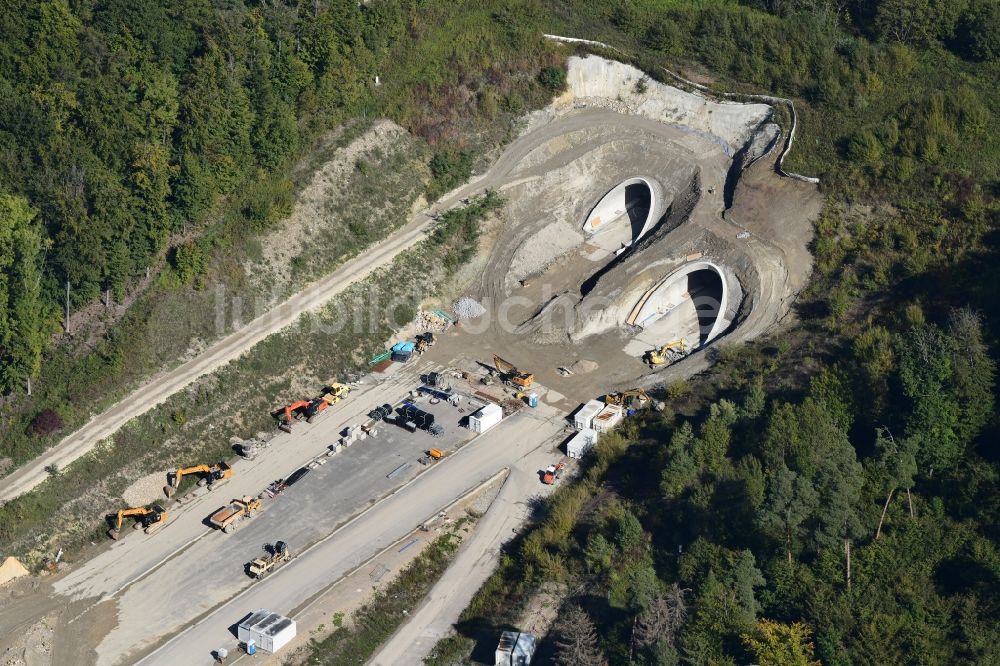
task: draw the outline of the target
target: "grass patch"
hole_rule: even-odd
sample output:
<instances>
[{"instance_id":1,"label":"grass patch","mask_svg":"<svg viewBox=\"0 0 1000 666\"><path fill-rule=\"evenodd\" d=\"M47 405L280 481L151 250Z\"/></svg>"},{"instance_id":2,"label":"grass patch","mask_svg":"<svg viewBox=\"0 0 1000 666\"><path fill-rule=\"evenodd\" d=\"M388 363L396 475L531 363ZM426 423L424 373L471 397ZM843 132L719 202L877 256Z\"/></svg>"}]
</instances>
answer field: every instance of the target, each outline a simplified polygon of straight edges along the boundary
<instances>
[{"instance_id":1,"label":"grass patch","mask_svg":"<svg viewBox=\"0 0 1000 666\"><path fill-rule=\"evenodd\" d=\"M451 563L460 542L457 532L467 518L455 523L449 531L436 539L384 589L376 593L373 599L355 613L349 626L338 626L331 635L321 640L312 640L309 646L309 655L302 663L326 666L355 666L366 662L386 640L394 634L442 575Z\"/></svg>"}]
</instances>

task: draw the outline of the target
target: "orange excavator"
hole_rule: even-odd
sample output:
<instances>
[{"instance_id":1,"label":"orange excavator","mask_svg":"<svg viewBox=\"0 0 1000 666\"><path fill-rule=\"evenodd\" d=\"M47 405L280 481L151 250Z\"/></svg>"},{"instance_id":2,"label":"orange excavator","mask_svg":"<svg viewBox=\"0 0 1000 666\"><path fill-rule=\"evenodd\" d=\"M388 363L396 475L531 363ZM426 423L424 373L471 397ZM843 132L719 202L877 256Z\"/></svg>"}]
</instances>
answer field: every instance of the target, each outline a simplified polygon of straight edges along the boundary
<instances>
[{"instance_id":1,"label":"orange excavator","mask_svg":"<svg viewBox=\"0 0 1000 666\"><path fill-rule=\"evenodd\" d=\"M179 486L182 478L186 475L195 474L203 474L198 483L199 487L207 485L210 491L228 481L232 476L233 470L226 462L221 461L214 465L202 464L184 468L179 468L175 471L168 473L168 485L164 486L164 491L167 497L172 497Z\"/></svg>"},{"instance_id":2,"label":"orange excavator","mask_svg":"<svg viewBox=\"0 0 1000 666\"><path fill-rule=\"evenodd\" d=\"M147 534L151 534L159 530L166 523L168 516L167 512L161 507L157 505L124 509L118 512L114 521L114 526L107 534L114 540L120 539L120 531L125 518L135 516L137 520L134 525L135 529L143 528Z\"/></svg>"},{"instance_id":3,"label":"orange excavator","mask_svg":"<svg viewBox=\"0 0 1000 666\"><path fill-rule=\"evenodd\" d=\"M302 400L291 403L282 410L279 410L272 415L279 418L279 429L290 433L293 420L305 415L307 422L311 423L314 417L330 406L342 400L350 390L349 386L332 381L330 386L325 387L322 395L311 400ZM281 420L282 414L284 418Z\"/></svg>"},{"instance_id":4,"label":"orange excavator","mask_svg":"<svg viewBox=\"0 0 1000 666\"><path fill-rule=\"evenodd\" d=\"M294 419L298 417L311 403L311 401L303 400L299 400L288 405L281 410L276 411L273 415L279 418L279 429L286 432L291 432L291 425ZM281 421L282 411L284 419Z\"/></svg>"}]
</instances>

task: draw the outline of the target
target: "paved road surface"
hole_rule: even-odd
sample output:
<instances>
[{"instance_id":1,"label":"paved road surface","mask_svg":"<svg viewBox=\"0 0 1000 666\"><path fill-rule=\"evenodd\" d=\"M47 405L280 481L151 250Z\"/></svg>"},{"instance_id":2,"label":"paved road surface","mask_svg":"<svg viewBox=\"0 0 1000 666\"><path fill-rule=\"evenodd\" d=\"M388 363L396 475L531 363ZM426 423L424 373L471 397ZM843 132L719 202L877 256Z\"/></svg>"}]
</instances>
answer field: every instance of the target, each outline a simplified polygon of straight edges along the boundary
<instances>
[{"instance_id":1,"label":"paved road surface","mask_svg":"<svg viewBox=\"0 0 1000 666\"><path fill-rule=\"evenodd\" d=\"M537 410L523 410L419 477L414 481L341 528L271 576L257 583L182 630L138 663L148 666L162 666L212 664L212 651L225 646L233 655L238 642L229 629L255 609L262 608L294 616L294 610L348 572L398 540L467 491L507 466L526 474L537 473L538 457L529 455L542 444L557 438L566 423L561 414L543 405Z\"/></svg>"},{"instance_id":2,"label":"paved road surface","mask_svg":"<svg viewBox=\"0 0 1000 666\"><path fill-rule=\"evenodd\" d=\"M438 641L451 633L453 625L498 564L501 547L526 520L530 511L524 499L534 492L539 492L540 485L536 469L513 467L501 491L477 526L472 536L464 543L454 561L428 595L424 603L369 662L370 666L421 666L423 660Z\"/></svg>"},{"instance_id":3,"label":"paved road surface","mask_svg":"<svg viewBox=\"0 0 1000 666\"><path fill-rule=\"evenodd\" d=\"M237 358L263 339L292 324L304 313L318 309L353 283L363 279L376 269L384 266L420 240L434 221L424 213L419 213L403 228L326 277L207 349L195 358L153 379L67 437L39 457L0 480L0 502L9 500L29 491L49 477L44 468L53 464L63 468L92 449L101 441L109 437L130 420L153 408L200 377ZM509 146L484 176L457 189L433 206L437 210L444 210L453 206L463 198L481 193L485 190L536 178L577 158L593 147L588 142L560 154L558 158L527 166L520 164L535 148L555 138L592 127L617 128L631 127L676 136L678 129L647 118L623 115L610 111L593 109L558 118L527 133Z\"/></svg>"}]
</instances>

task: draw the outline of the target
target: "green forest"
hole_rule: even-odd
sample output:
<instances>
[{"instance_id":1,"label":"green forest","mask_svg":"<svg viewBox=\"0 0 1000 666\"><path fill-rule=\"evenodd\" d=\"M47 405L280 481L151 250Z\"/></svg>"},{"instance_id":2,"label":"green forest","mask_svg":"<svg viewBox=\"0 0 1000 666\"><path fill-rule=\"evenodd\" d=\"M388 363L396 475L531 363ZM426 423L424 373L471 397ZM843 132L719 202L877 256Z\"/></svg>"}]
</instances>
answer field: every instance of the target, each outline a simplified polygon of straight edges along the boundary
<instances>
[{"instance_id":1,"label":"green forest","mask_svg":"<svg viewBox=\"0 0 1000 666\"><path fill-rule=\"evenodd\" d=\"M795 101L802 125L785 168L818 177L828 201L816 226L814 274L790 331L745 347L720 346L715 367L705 375L664 387L665 411L640 413L613 437L602 438L580 481L563 487L541 508L536 525L509 546L499 568L463 615L457 635L441 642L427 663L445 665L485 657L500 629L513 626L529 603L557 606L559 614L539 650L542 662L562 665L643 664L882 665L1000 663L1000 458L996 404L998 313L997 199L1000 158L997 82L1000 78L1000 3L988 1L883 0L879 2L642 0L603 3L551 0L548 31L611 43L652 76L665 79L661 67L711 80L722 90L783 95Z\"/></svg>"},{"instance_id":2,"label":"green forest","mask_svg":"<svg viewBox=\"0 0 1000 666\"><path fill-rule=\"evenodd\" d=\"M430 199L469 177L477 159L508 138L519 114L545 104L564 83L563 61L577 50L545 41L546 32L609 42L655 79L666 67L727 91L781 95L794 99L801 123L786 169L819 177L826 202L813 243L815 272L788 331L749 346L720 345L710 372L662 388L668 409L631 418L617 435L603 438L579 481L562 486L539 511L538 521L509 547L499 568L463 615L457 635L440 643L428 663L448 665L489 653L535 593L559 610L553 630L541 643L539 658L562 665L677 664L1000 664L1000 462L996 372L1000 319L997 219L1000 188L1000 0L305 0L8 0L0 16L0 452L20 464L166 360L151 352L149 299L188 296L224 279L212 268L237 239L262 234L290 210L298 183L294 168L311 158L321 138L336 128L384 116L399 123L425 144ZM130 315L92 342L76 344L64 329L64 309L137 297ZM449 269L470 258L465 249L448 254Z\"/></svg>"},{"instance_id":3,"label":"green forest","mask_svg":"<svg viewBox=\"0 0 1000 666\"><path fill-rule=\"evenodd\" d=\"M0 471L28 460L150 375L176 363L187 346L212 339L210 295L219 287L233 294L247 293L249 279L239 261L260 253L258 240L290 211L303 174L322 160L331 136L349 140L374 119L387 116L412 132L425 155L430 200L469 176L476 158L506 139L517 117L548 102L554 85L539 75L547 68L556 72L561 58L539 30L542 7L530 0L455 3L448 0L382 0L360 4L347 0L240 1L236 0L35 0L6 3L0 24L0 296ZM345 257L374 240L358 231L328 254ZM66 331L66 311L85 318ZM123 317L105 305L127 304Z\"/></svg>"}]
</instances>

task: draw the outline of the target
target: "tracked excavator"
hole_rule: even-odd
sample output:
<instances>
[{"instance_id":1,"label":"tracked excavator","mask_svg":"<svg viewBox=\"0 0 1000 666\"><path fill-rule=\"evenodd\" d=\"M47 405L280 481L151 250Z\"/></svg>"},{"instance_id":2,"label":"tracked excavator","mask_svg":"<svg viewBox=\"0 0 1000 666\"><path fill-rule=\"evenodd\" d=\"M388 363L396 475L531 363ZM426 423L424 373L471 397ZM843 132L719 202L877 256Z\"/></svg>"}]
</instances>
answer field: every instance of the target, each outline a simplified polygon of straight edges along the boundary
<instances>
[{"instance_id":1,"label":"tracked excavator","mask_svg":"<svg viewBox=\"0 0 1000 666\"><path fill-rule=\"evenodd\" d=\"M113 528L108 531L109 537L117 541L120 537L120 532L124 519L128 517L138 518L134 525L135 529L143 528L147 534L151 534L159 530L166 523L168 516L167 512L157 504L149 507L137 507L120 510L116 515Z\"/></svg>"},{"instance_id":2,"label":"tracked excavator","mask_svg":"<svg viewBox=\"0 0 1000 666\"><path fill-rule=\"evenodd\" d=\"M167 497L173 497L184 475L201 474L202 478L198 482L198 486L207 486L210 491L228 481L232 476L233 470L226 462L221 461L212 466L204 464L183 468L179 468L175 471L168 474L168 483L164 488L164 492Z\"/></svg>"},{"instance_id":3,"label":"tracked excavator","mask_svg":"<svg viewBox=\"0 0 1000 666\"><path fill-rule=\"evenodd\" d=\"M683 338L679 338L671 341L659 347L646 352L645 359L647 363L652 366L658 366L675 362L687 355L690 351L687 341Z\"/></svg>"},{"instance_id":4,"label":"tracked excavator","mask_svg":"<svg viewBox=\"0 0 1000 666\"><path fill-rule=\"evenodd\" d=\"M645 390L641 388L635 388L623 392L607 394L605 397L605 404L612 405L624 406L632 399L638 399L641 403L651 399Z\"/></svg>"},{"instance_id":5,"label":"tracked excavator","mask_svg":"<svg viewBox=\"0 0 1000 666\"><path fill-rule=\"evenodd\" d=\"M515 366L497 355L493 356L494 365L500 375L502 380L515 386L522 389L530 388L534 382L534 377L532 373L522 372Z\"/></svg>"},{"instance_id":6,"label":"tracked excavator","mask_svg":"<svg viewBox=\"0 0 1000 666\"><path fill-rule=\"evenodd\" d=\"M300 400L287 405L283 410L279 410L273 414L279 419L279 429L290 433L293 420L304 415L309 423L320 413L330 406L342 400L350 390L349 386L332 381L330 386L325 387L323 395L311 400ZM282 414L284 418L281 420Z\"/></svg>"}]
</instances>

